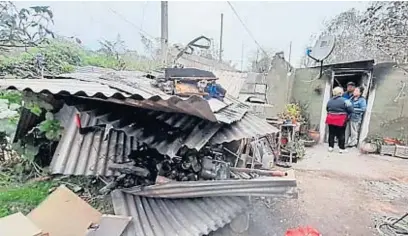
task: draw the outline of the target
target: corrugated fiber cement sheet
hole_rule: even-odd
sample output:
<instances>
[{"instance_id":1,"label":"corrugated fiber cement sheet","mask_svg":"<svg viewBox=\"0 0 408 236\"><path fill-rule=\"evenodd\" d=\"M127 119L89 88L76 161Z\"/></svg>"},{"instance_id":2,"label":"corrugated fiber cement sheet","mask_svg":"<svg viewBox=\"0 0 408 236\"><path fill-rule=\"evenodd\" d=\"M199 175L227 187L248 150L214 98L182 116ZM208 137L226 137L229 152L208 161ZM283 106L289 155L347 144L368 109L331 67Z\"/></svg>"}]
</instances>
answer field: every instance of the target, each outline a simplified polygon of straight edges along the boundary
<instances>
[{"instance_id":1,"label":"corrugated fiber cement sheet","mask_svg":"<svg viewBox=\"0 0 408 236\"><path fill-rule=\"evenodd\" d=\"M170 236L174 235L183 236L197 236L206 235L213 231L223 227L232 221L235 217L246 209L249 203L248 198L242 197L218 197L200 198L178 199L145 198L125 193L119 190L116 190L111 193L115 215L132 216L132 221L128 226L122 236Z\"/></svg>"}]
</instances>

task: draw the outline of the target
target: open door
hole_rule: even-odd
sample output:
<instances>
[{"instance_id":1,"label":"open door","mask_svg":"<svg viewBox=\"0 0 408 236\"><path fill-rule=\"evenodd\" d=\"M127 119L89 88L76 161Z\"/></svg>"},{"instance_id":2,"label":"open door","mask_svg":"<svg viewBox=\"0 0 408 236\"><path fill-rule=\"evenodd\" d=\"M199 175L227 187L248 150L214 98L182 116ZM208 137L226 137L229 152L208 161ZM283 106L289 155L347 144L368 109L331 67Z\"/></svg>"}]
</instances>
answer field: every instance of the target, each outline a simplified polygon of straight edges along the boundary
<instances>
[{"instance_id":1,"label":"open door","mask_svg":"<svg viewBox=\"0 0 408 236\"><path fill-rule=\"evenodd\" d=\"M369 97L370 93L369 92L371 84L372 78L372 73L368 71L351 71L344 70L340 71L333 71L331 81L327 82L323 102L322 107L320 127L321 141L325 143L328 142L328 127L325 123L325 119L327 114L326 107L327 103L332 96L332 92L333 88L339 86L346 89L348 82L354 82L357 87L360 86L364 87L363 96L367 99L367 104L369 104ZM368 124L365 124L365 122L369 122L369 118L367 121L363 116L363 121L360 127L360 131L359 136L361 138L365 137L368 131ZM346 144L348 139L348 134L346 131ZM364 136L362 132L364 126L364 130L365 136ZM367 105L367 110L372 108Z\"/></svg>"}]
</instances>

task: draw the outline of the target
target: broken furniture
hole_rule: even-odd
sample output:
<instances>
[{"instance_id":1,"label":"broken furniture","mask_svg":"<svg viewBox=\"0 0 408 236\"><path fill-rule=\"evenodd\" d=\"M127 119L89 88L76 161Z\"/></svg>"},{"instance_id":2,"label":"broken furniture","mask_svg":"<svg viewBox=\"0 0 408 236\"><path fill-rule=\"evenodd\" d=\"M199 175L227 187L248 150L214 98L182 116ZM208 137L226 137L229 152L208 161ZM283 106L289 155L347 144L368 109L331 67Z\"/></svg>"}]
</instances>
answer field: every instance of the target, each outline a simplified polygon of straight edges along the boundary
<instances>
[{"instance_id":1,"label":"broken furniture","mask_svg":"<svg viewBox=\"0 0 408 236\"><path fill-rule=\"evenodd\" d=\"M276 141L276 133L254 137L250 139L242 139L239 146L237 153L233 153L229 150L225 149L227 152L236 157L234 167L248 167L252 169L257 169L261 168L267 170L273 168L277 153L278 146Z\"/></svg>"},{"instance_id":2,"label":"broken furniture","mask_svg":"<svg viewBox=\"0 0 408 236\"><path fill-rule=\"evenodd\" d=\"M279 147L280 148L279 153L280 153L279 158L278 165L287 167L291 167L291 166L293 162L297 162L297 154L295 144L298 140L297 139L298 135L296 135L299 129L299 128L298 124L286 123L282 123L284 124L280 124L280 128Z\"/></svg>"}]
</instances>

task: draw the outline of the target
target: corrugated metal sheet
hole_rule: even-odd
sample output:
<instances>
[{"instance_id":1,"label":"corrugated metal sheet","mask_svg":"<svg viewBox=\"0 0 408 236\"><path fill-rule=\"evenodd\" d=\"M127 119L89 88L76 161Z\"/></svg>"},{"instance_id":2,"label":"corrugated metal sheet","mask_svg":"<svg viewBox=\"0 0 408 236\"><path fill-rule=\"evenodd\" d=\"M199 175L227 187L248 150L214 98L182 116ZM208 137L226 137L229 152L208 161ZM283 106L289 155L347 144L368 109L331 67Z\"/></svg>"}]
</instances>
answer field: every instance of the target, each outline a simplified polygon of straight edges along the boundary
<instances>
[{"instance_id":1,"label":"corrugated metal sheet","mask_svg":"<svg viewBox=\"0 0 408 236\"><path fill-rule=\"evenodd\" d=\"M170 235L189 236L198 236L205 235L222 227L231 222L232 219L247 208L248 202L247 198L237 197L189 198L191 199L169 199L147 198L127 194L119 190L116 190L111 193L115 214L118 215L132 216L133 220L128 226L122 236L166 236Z\"/></svg>"},{"instance_id":2,"label":"corrugated metal sheet","mask_svg":"<svg viewBox=\"0 0 408 236\"><path fill-rule=\"evenodd\" d=\"M186 182L173 181L165 184L145 186L146 187L136 186L131 188L123 189L121 190L127 193L139 196L161 198L181 198L204 197L233 196L250 196L297 197L296 185L296 181L294 178L284 177L259 177L259 178L248 180L228 180L206 181L184 181Z\"/></svg>"},{"instance_id":3,"label":"corrugated metal sheet","mask_svg":"<svg viewBox=\"0 0 408 236\"><path fill-rule=\"evenodd\" d=\"M219 69L211 70L216 76L218 78L217 83L221 84L223 88L227 90L227 94L233 97L238 98L240 89L245 82L247 75L247 73L236 72L232 71L227 71ZM118 71L112 69L92 66L86 66L82 67L77 67L74 73L95 73L100 74L113 73L117 73ZM127 71L124 73L130 73L137 74L141 76L150 75L156 76L165 74L162 72L151 72L147 73L139 71Z\"/></svg>"},{"instance_id":4,"label":"corrugated metal sheet","mask_svg":"<svg viewBox=\"0 0 408 236\"><path fill-rule=\"evenodd\" d=\"M232 104L226 107L221 109L215 113L214 112L216 119L220 122L222 122L227 124L231 124L237 121L240 121L248 111L250 108L249 106L234 99ZM233 99L229 98L227 98L231 100Z\"/></svg>"},{"instance_id":5,"label":"corrugated metal sheet","mask_svg":"<svg viewBox=\"0 0 408 236\"><path fill-rule=\"evenodd\" d=\"M134 74L124 71L119 71L112 74L101 75L96 73L76 73L61 75L56 79L6 79L0 80L0 88L5 89L16 89L20 91L32 91L36 93L48 92L54 94L70 94L79 96L92 97L100 99L106 99L111 102L166 112L175 112L193 115L213 122L217 121L227 123L231 123L242 118L247 109L244 104L240 104L237 100L231 103L232 98L225 98L226 102L217 101L213 102L204 99L199 96L192 96L188 98L183 98L176 96L171 96L164 93L160 90L151 86L148 78L141 79L140 75ZM214 108L210 106L216 104Z\"/></svg>"},{"instance_id":6,"label":"corrugated metal sheet","mask_svg":"<svg viewBox=\"0 0 408 236\"><path fill-rule=\"evenodd\" d=\"M127 136L147 145L151 148L155 149L160 153L171 157L175 156L178 151L181 147L186 146L191 149L195 149L200 150L223 125L211 122L195 117L177 113L176 114L150 111L143 111L139 110L134 112L134 119L127 117L123 117L117 113L123 114L119 110L109 111L92 108L93 109L80 112L84 119L95 119L95 122L89 121L92 123L105 124L109 124L113 126L114 130L119 131L123 131ZM65 106L60 113L68 115L61 115L70 118L72 124L73 117L77 109L73 106L69 107ZM164 123L173 128L171 130L165 129ZM120 125L126 122L125 126ZM130 117L132 113L128 113Z\"/></svg>"},{"instance_id":7,"label":"corrugated metal sheet","mask_svg":"<svg viewBox=\"0 0 408 236\"><path fill-rule=\"evenodd\" d=\"M148 74L148 73L140 71L120 71L108 68L99 67L93 66L84 66L82 67L77 67L74 72L75 73L92 73L103 74L120 72L129 73L129 74L143 76Z\"/></svg>"},{"instance_id":8,"label":"corrugated metal sheet","mask_svg":"<svg viewBox=\"0 0 408 236\"><path fill-rule=\"evenodd\" d=\"M117 72L101 75L97 79L87 76L89 74L73 74L59 75L62 77L68 77L83 80L102 83L114 88L125 91L131 94L137 94L150 101L155 100L151 97L155 96L158 99L166 100L171 102L174 101L169 107L176 106L174 110L162 110L166 112L181 112L186 114L190 114L212 121L217 121L229 124L241 119L247 110L248 112L249 107L235 99L231 97L226 98L225 107L218 111L214 110L220 107L218 105L215 109L211 107L212 103L199 96L192 96L187 99L176 96L171 96L166 94L160 90L151 86L149 80L139 74L134 74L129 71L117 71ZM158 107L155 103L151 107L149 103L144 104L143 108L154 109L161 106L166 107L158 103ZM139 105L144 102L138 101ZM208 110L209 107L211 111Z\"/></svg>"},{"instance_id":9,"label":"corrugated metal sheet","mask_svg":"<svg viewBox=\"0 0 408 236\"><path fill-rule=\"evenodd\" d=\"M65 128L60 141L55 151L50 165L50 169L53 174L76 175L95 176L99 175L104 176L110 176L119 174L108 169L108 164L115 162L123 162L128 161L126 158L137 145L136 139L128 138L123 132L111 131L107 140L104 140L105 130L95 132L91 132L81 136L73 118L75 113L75 109L70 109L63 108L62 112L56 115L56 118L60 119ZM98 124L97 119L93 119L88 115L83 115L81 119L83 126L90 126Z\"/></svg>"},{"instance_id":10,"label":"corrugated metal sheet","mask_svg":"<svg viewBox=\"0 0 408 236\"><path fill-rule=\"evenodd\" d=\"M33 113L31 113L29 109L23 107L21 112L20 115L19 121L17 125L16 131L13 138L13 142L15 142L25 136L29 130L30 130L34 127L41 122L41 118Z\"/></svg>"},{"instance_id":11,"label":"corrugated metal sheet","mask_svg":"<svg viewBox=\"0 0 408 236\"><path fill-rule=\"evenodd\" d=\"M92 97L100 99L106 99L112 102L149 109L170 112L178 112L192 115L212 121L217 121L213 112L207 101L201 97L197 96L192 96L188 98L181 98L177 96L172 96L165 94L160 90L146 85L147 78L143 85L138 83L141 79L136 82L130 82L135 85L131 88L129 84L125 84L118 82L99 79L100 75L95 73L90 73L82 74L78 73L64 76L57 79L6 79L0 80L0 89L16 89L20 91L32 91L37 93L48 92L55 94L70 94L79 96ZM71 77L77 80L67 79L67 77Z\"/></svg>"},{"instance_id":12,"label":"corrugated metal sheet","mask_svg":"<svg viewBox=\"0 0 408 236\"><path fill-rule=\"evenodd\" d=\"M91 110L84 109L81 113L81 119L83 127L92 126L98 124L110 124L115 128L110 131L107 140L104 140L105 134L104 130L81 135L74 121L74 115L78 110L73 106L65 105L56 116L64 126L65 130L56 150L51 165L51 169L54 174L93 175L105 175L109 176L115 174L107 170L108 164L112 162L121 162L126 161L126 157L136 148L138 142L143 143L165 155L174 156L181 147L185 146L199 150L210 140L213 143L222 143L240 139L244 137L248 138L256 136L257 134L274 133L277 129L263 121L259 123L259 118L253 118L251 114L246 114L245 117L249 116L251 118L245 118L231 125L223 125L202 120L198 118L181 114L176 114L164 113L152 111L138 114L139 120L143 115L145 120L151 122L156 120L157 125L149 125L157 128L154 131L150 129L148 131L143 123L139 124L130 122L125 126L119 126L121 119L109 112L92 108ZM164 123L174 128L185 130L176 137L164 134L160 128Z\"/></svg>"},{"instance_id":13,"label":"corrugated metal sheet","mask_svg":"<svg viewBox=\"0 0 408 236\"><path fill-rule=\"evenodd\" d=\"M251 222L251 216L250 212L247 211L240 214L236 217L230 223L219 229L208 234L208 236L249 236L249 229Z\"/></svg>"},{"instance_id":14,"label":"corrugated metal sheet","mask_svg":"<svg viewBox=\"0 0 408 236\"><path fill-rule=\"evenodd\" d=\"M101 84L96 82L76 81L69 79L6 79L2 79L0 82L0 88L5 89L16 89L20 91L32 91L36 93L42 93L48 92L54 94L69 94L81 96L94 97L113 97L117 96L126 97L130 97L132 94L124 93L116 89L113 89L106 85Z\"/></svg>"},{"instance_id":15,"label":"corrugated metal sheet","mask_svg":"<svg viewBox=\"0 0 408 236\"><path fill-rule=\"evenodd\" d=\"M235 140L239 140L243 138L250 138L264 135L269 134L273 134L279 132L277 128L267 123L266 120L260 118L250 113L246 113L242 119L230 125L224 125L213 137L210 142L214 144L220 144L226 142L230 142Z\"/></svg>"},{"instance_id":16,"label":"corrugated metal sheet","mask_svg":"<svg viewBox=\"0 0 408 236\"><path fill-rule=\"evenodd\" d=\"M218 79L217 82L218 83L227 91L227 94L235 98L238 98L239 96L240 91L242 87L245 83L247 77L247 73L235 72L226 71L220 70L213 70L212 72L215 74Z\"/></svg>"}]
</instances>

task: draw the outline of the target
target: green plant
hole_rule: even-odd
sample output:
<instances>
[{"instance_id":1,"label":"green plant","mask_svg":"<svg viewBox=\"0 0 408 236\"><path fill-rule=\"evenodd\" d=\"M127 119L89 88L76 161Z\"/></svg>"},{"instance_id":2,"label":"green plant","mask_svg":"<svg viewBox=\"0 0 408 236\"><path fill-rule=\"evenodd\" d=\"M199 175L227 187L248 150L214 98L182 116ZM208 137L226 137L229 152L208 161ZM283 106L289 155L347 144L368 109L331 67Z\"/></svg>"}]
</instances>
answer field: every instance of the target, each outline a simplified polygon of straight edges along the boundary
<instances>
[{"instance_id":1,"label":"green plant","mask_svg":"<svg viewBox=\"0 0 408 236\"><path fill-rule=\"evenodd\" d=\"M22 96L21 92L17 91L0 91L0 99L7 99L11 105L12 103L16 104L21 104L22 100Z\"/></svg>"},{"instance_id":2,"label":"green plant","mask_svg":"<svg viewBox=\"0 0 408 236\"><path fill-rule=\"evenodd\" d=\"M42 133L44 133L46 138L51 141L59 141L59 140L61 136L61 126L59 121L54 119L53 115L51 112L47 112L46 115L46 119L39 124L38 127L39 131Z\"/></svg>"},{"instance_id":3,"label":"green plant","mask_svg":"<svg viewBox=\"0 0 408 236\"><path fill-rule=\"evenodd\" d=\"M17 142L12 144L12 149L18 154L20 158L18 162L17 163L13 163L12 167L14 174L20 177L18 178L22 180L24 179L28 179L32 177L37 177L41 175L43 171L41 167L35 162L35 158L39 151L39 148L32 145L26 144L22 145L21 142Z\"/></svg>"},{"instance_id":4,"label":"green plant","mask_svg":"<svg viewBox=\"0 0 408 236\"><path fill-rule=\"evenodd\" d=\"M379 149L380 151L381 146L385 144L384 142L384 138L380 135L376 134L378 135L374 135L366 136L368 137L364 139L364 142L369 143L376 145L378 151Z\"/></svg>"},{"instance_id":5,"label":"green plant","mask_svg":"<svg viewBox=\"0 0 408 236\"><path fill-rule=\"evenodd\" d=\"M287 104L285 107L285 111L284 109L283 113L279 114L279 117L285 120L291 119L290 120L302 121L303 119L301 115L301 109L299 105L297 104Z\"/></svg>"},{"instance_id":6,"label":"green plant","mask_svg":"<svg viewBox=\"0 0 408 236\"><path fill-rule=\"evenodd\" d=\"M24 107L30 110L30 112L38 116L40 116L42 114L42 110L40 106L37 104L32 102L29 102L25 103Z\"/></svg>"}]
</instances>

